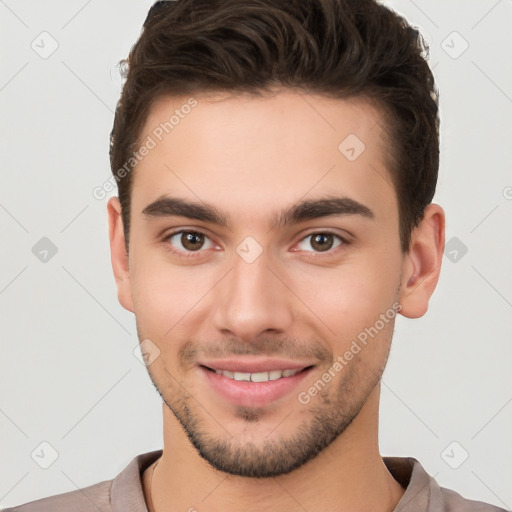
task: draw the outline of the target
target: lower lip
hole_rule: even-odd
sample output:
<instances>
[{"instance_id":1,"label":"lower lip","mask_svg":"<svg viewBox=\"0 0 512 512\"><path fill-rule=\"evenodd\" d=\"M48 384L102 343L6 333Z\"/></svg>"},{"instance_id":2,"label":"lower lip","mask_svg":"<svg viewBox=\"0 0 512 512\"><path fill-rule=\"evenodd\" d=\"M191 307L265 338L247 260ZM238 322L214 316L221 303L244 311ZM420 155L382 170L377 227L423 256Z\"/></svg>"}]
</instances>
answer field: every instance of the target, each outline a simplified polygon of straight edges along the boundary
<instances>
[{"instance_id":1,"label":"lower lip","mask_svg":"<svg viewBox=\"0 0 512 512\"><path fill-rule=\"evenodd\" d=\"M284 377L272 381L258 382L238 381L209 370L204 367L199 368L207 378L210 385L217 393L230 402L240 406L255 407L262 407L292 392L303 380L310 372L312 368L305 369L290 377Z\"/></svg>"}]
</instances>

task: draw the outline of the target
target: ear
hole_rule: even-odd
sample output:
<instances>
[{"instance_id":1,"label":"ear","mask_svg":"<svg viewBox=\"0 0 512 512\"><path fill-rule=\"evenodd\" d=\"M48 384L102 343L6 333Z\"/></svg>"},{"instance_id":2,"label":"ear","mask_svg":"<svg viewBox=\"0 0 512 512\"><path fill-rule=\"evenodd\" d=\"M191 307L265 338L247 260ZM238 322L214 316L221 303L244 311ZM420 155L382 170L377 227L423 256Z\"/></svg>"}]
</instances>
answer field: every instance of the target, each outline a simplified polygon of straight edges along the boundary
<instances>
[{"instance_id":1,"label":"ear","mask_svg":"<svg viewBox=\"0 0 512 512\"><path fill-rule=\"evenodd\" d=\"M121 305L129 311L134 312L129 271L129 261L125 246L125 239L121 214L121 206L118 197L111 197L108 202L107 206L111 255L111 260L118 293L118 299Z\"/></svg>"},{"instance_id":2,"label":"ear","mask_svg":"<svg viewBox=\"0 0 512 512\"><path fill-rule=\"evenodd\" d=\"M404 316L410 318L419 318L427 312L429 300L437 284L439 277L445 241L445 215L443 210L439 205L429 204L425 209L423 218L419 224L413 231L411 235L411 246L404 258L402 273L401 290L399 296L399 302L403 308L399 312Z\"/></svg>"}]
</instances>

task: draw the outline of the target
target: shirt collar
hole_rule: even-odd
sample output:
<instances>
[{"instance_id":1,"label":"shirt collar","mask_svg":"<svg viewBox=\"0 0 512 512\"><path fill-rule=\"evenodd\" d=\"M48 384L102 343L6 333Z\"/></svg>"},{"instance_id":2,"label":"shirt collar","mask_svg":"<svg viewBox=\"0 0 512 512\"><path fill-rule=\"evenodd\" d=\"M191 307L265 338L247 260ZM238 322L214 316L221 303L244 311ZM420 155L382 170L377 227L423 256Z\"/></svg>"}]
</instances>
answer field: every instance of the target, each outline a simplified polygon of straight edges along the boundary
<instances>
[{"instance_id":1,"label":"shirt collar","mask_svg":"<svg viewBox=\"0 0 512 512\"><path fill-rule=\"evenodd\" d=\"M438 484L428 475L417 459L410 457L383 457L384 462L389 471L397 482L405 489L405 492L395 508L393 512L428 512L436 510L440 510L440 494Z\"/></svg>"},{"instance_id":2,"label":"shirt collar","mask_svg":"<svg viewBox=\"0 0 512 512\"><path fill-rule=\"evenodd\" d=\"M389 471L406 491L395 508L395 512L432 512L438 510L441 502L441 496L439 487L416 459L411 457L383 457L384 462ZM136 456L128 465L112 482L110 494L112 512L148 512L144 497L142 483L142 472L161 456L163 451L161 449Z\"/></svg>"},{"instance_id":3,"label":"shirt collar","mask_svg":"<svg viewBox=\"0 0 512 512\"><path fill-rule=\"evenodd\" d=\"M136 456L128 465L112 482L110 494L112 512L148 512L144 497L142 482L142 474L144 470L162 455L163 450L157 450Z\"/></svg>"}]
</instances>

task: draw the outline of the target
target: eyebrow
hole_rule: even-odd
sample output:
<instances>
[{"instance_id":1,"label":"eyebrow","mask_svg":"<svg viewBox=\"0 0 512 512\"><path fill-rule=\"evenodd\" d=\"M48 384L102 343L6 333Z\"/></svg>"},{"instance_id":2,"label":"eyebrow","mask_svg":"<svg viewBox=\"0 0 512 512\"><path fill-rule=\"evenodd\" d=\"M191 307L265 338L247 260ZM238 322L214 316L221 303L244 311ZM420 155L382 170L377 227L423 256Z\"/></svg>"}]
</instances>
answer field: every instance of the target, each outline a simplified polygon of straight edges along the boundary
<instances>
[{"instance_id":1,"label":"eyebrow","mask_svg":"<svg viewBox=\"0 0 512 512\"><path fill-rule=\"evenodd\" d=\"M270 223L270 228L282 227L309 220L330 216L337 216L358 215L370 219L375 219L375 214L371 209L356 200L347 197L330 196L316 199L300 201L274 214ZM141 213L148 218L157 218L173 216L179 216L215 224L229 228L230 224L229 218L212 205L186 200L176 197L162 196L144 208Z\"/></svg>"}]
</instances>

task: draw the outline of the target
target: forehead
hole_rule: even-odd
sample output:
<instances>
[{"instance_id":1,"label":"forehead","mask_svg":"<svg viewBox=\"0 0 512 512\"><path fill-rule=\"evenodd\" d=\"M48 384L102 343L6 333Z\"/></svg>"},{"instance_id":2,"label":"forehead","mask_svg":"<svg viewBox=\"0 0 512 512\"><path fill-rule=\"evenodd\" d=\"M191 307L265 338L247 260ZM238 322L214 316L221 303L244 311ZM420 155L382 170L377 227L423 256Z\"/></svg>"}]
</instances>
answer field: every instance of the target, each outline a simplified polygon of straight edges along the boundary
<instances>
[{"instance_id":1,"label":"forehead","mask_svg":"<svg viewBox=\"0 0 512 512\"><path fill-rule=\"evenodd\" d=\"M220 94L161 98L153 104L139 139L139 147L149 143L152 148L134 169L132 196L133 211L141 211L150 202L165 194L229 206L241 218L247 213L247 220L263 216L266 210L275 210L298 199L336 193L344 195L364 204L370 203L383 214L396 208L395 194L386 165L387 149L381 112L369 102L358 99L343 100L285 90L272 95L261 96Z\"/></svg>"}]
</instances>

